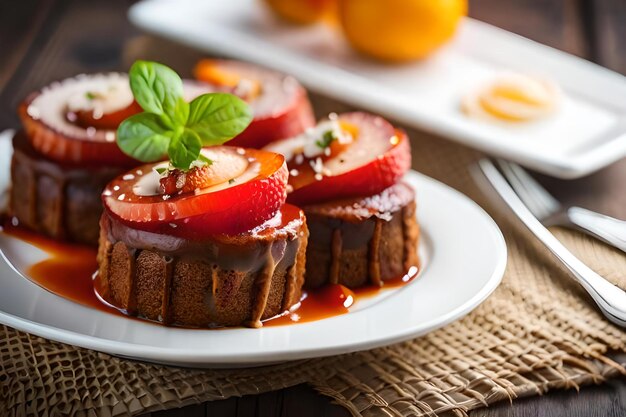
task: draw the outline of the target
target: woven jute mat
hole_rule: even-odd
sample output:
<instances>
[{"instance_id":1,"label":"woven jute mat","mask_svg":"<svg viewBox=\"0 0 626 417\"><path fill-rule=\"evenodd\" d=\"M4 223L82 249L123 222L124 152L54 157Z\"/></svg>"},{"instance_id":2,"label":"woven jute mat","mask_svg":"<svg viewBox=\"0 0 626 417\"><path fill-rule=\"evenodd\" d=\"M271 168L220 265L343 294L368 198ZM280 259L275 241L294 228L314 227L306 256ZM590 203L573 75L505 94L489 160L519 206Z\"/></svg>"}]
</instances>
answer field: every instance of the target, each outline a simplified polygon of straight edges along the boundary
<instances>
[{"instance_id":1,"label":"woven jute mat","mask_svg":"<svg viewBox=\"0 0 626 417\"><path fill-rule=\"evenodd\" d=\"M499 401L540 394L555 388L577 388L584 384L599 383L607 378L626 374L625 367L609 358L608 353L626 352L626 333L604 319L589 298L511 215L493 206L476 186L468 170L481 154L429 135L410 130L413 150L413 164L416 169L461 191L476 201L492 215L501 228L507 241L509 260L502 284L483 304L465 318L418 339L370 351L259 368L230 370L191 370L136 362L35 337L4 326L0 327L0 407L11 415L115 416L141 413L248 394L257 394L306 382L348 409L353 415L374 416L465 415L470 410ZM626 255L575 232L553 229L556 235L591 267L611 281L626 289ZM166 63L182 65L184 56L192 59L193 54L174 46L176 61L166 55L167 46L152 40L141 39L139 45L131 45L130 57L159 58ZM314 105L320 114L349 109L338 103L314 96Z\"/></svg>"}]
</instances>

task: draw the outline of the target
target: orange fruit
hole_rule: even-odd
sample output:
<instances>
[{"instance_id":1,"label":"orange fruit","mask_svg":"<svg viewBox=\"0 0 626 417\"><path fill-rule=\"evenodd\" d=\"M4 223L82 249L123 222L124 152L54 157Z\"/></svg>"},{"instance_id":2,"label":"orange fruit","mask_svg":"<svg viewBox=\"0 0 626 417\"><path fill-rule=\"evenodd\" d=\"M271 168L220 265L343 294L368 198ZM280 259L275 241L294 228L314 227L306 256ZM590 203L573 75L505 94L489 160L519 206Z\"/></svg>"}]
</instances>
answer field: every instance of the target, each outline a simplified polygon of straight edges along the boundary
<instances>
[{"instance_id":1,"label":"orange fruit","mask_svg":"<svg viewBox=\"0 0 626 417\"><path fill-rule=\"evenodd\" d=\"M278 15L282 18L293 23L302 24L310 24L327 18L331 18L335 14L336 0L265 0L265 3Z\"/></svg>"},{"instance_id":2,"label":"orange fruit","mask_svg":"<svg viewBox=\"0 0 626 417\"><path fill-rule=\"evenodd\" d=\"M460 20L467 12L467 0L339 0L338 9L340 22L347 39L360 52L385 61L405 61L425 57L452 37Z\"/></svg>"}]
</instances>

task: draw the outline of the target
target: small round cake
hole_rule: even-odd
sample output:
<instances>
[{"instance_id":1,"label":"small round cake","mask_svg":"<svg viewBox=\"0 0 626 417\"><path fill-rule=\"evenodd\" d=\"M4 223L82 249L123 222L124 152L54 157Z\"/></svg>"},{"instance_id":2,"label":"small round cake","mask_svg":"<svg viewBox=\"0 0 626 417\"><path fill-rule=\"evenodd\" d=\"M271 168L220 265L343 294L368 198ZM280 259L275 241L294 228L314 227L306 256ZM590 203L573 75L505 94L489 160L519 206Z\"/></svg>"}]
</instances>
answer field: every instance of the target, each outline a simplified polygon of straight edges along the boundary
<instances>
[{"instance_id":1,"label":"small round cake","mask_svg":"<svg viewBox=\"0 0 626 417\"><path fill-rule=\"evenodd\" d=\"M306 285L313 289L329 283L343 285L350 288L360 287L369 284L381 286L385 281L401 277L412 267L418 265L417 247L419 234L419 227L415 215L416 203L413 189L407 184L400 182L373 196L342 199L303 207L310 230L306 262Z\"/></svg>"},{"instance_id":2,"label":"small round cake","mask_svg":"<svg viewBox=\"0 0 626 417\"><path fill-rule=\"evenodd\" d=\"M284 205L274 217L248 232L232 235L219 235L204 239L188 239L132 229L106 214L102 215L100 243L98 258L100 267L96 287L103 299L128 313L170 325L204 327L237 326L261 327L263 321L286 311L299 302L304 279L305 257L308 233L303 212L294 206Z\"/></svg>"},{"instance_id":3,"label":"small round cake","mask_svg":"<svg viewBox=\"0 0 626 417\"><path fill-rule=\"evenodd\" d=\"M167 162L142 166L118 177L109 184L103 193L105 212L102 216L98 258L99 268L96 289L105 301L130 314L173 325L200 327L237 326L260 327L264 320L282 313L300 301L303 282L308 231L303 212L295 206L285 205L287 176L287 168L281 155L259 150L220 146L202 149L201 158L212 163L183 171L169 167Z\"/></svg>"},{"instance_id":4,"label":"small round cake","mask_svg":"<svg viewBox=\"0 0 626 417\"><path fill-rule=\"evenodd\" d=\"M381 117L361 112L339 115L333 114L313 128L300 135L270 144L264 149L284 154L290 170L288 202L300 205L304 210L311 233L307 250L306 287L315 288L328 283L354 288L368 285L381 286L386 281L402 277L419 264L417 250L419 230L415 214L415 191L400 180L411 165L410 145L406 134Z\"/></svg>"},{"instance_id":5,"label":"small round cake","mask_svg":"<svg viewBox=\"0 0 626 417\"><path fill-rule=\"evenodd\" d=\"M112 166L88 167L72 164L59 164L44 157L35 151L23 132L18 132L13 139L13 155L11 165L11 177L14 185L10 188L10 215L18 219L20 224L49 236L66 240L93 245L97 244L99 233L98 223L102 212L101 192L109 181L124 171L123 168Z\"/></svg>"},{"instance_id":6,"label":"small round cake","mask_svg":"<svg viewBox=\"0 0 626 417\"><path fill-rule=\"evenodd\" d=\"M130 82L134 97L146 112L125 119L118 128L117 142L124 153L147 163L112 180L101 194L105 211L102 216L98 255L99 270L94 285L102 300L129 314L171 325L198 327L244 326L261 327L262 321L285 312L300 301L303 282L308 231L303 212L294 206L286 205L288 172L284 157L273 152L221 145L244 131L253 119L253 113L245 101L231 93L207 93L187 102L183 96L183 82L173 70L156 62L136 61L130 69Z\"/></svg>"}]
</instances>

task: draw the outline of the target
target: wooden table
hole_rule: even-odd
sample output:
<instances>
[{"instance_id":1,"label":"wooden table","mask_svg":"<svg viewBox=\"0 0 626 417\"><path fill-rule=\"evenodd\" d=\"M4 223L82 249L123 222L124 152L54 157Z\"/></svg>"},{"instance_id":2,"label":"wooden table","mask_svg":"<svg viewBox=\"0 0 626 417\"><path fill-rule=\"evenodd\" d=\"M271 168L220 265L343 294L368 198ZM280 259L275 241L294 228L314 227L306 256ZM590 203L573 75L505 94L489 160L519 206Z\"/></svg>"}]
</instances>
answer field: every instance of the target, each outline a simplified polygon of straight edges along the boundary
<instances>
[{"instance_id":1,"label":"wooden table","mask_svg":"<svg viewBox=\"0 0 626 417\"><path fill-rule=\"evenodd\" d=\"M25 95L53 80L84 72L124 70L122 53L124 44L139 32L126 21L125 12L132 1L102 0L83 2L76 0L5 0L0 3L0 129L19 126L14 108ZM622 73L626 73L626 0L471 0L470 15L546 44L589 59ZM304 385L275 392L208 403L176 410L152 413L151 417L196 416L347 416L348 412ZM621 416L626 415L626 380L612 380L601 386L585 387L578 393L574 391L553 392L546 396L516 400L514 405L502 404L472 412L471 416ZM626 159L593 175L576 181L563 181L546 178L540 178L559 198L626 219Z\"/></svg>"}]
</instances>

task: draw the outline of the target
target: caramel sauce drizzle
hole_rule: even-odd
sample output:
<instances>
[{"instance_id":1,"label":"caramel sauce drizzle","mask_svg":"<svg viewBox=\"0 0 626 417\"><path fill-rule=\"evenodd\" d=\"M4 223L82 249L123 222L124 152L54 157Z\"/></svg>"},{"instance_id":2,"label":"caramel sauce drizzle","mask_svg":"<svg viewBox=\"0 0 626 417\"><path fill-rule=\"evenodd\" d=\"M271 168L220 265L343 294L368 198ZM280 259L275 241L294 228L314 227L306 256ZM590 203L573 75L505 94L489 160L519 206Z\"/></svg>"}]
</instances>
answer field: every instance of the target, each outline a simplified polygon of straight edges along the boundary
<instances>
[{"instance_id":1,"label":"caramel sauce drizzle","mask_svg":"<svg viewBox=\"0 0 626 417\"><path fill-rule=\"evenodd\" d=\"M266 251L266 261L262 270L258 275L255 283L258 287L258 289L253 307L251 321L249 322L250 327L259 328L263 326L261 319L266 309L267 303L269 297L272 280L276 267L276 262L272 254L272 250L273 244L269 244Z\"/></svg>"},{"instance_id":2,"label":"caramel sauce drizzle","mask_svg":"<svg viewBox=\"0 0 626 417\"><path fill-rule=\"evenodd\" d=\"M297 282L297 274L299 266L299 256L296 255L295 260L293 264L287 271L285 287L283 301L281 308L282 311L286 311L290 309L292 305L296 304ZM299 251L302 244L302 239L300 239L298 250Z\"/></svg>"},{"instance_id":3,"label":"caramel sauce drizzle","mask_svg":"<svg viewBox=\"0 0 626 417\"><path fill-rule=\"evenodd\" d=\"M154 322L129 315L136 306L136 292L135 283L130 282L132 295L127 299L126 310L112 305L103 303L96 293L108 298L110 289L106 280L108 272L113 245L104 248L97 255L102 261L100 267L100 279L93 280L92 276L98 269L96 258L96 250L90 247L58 241L5 222L2 232L29 243L49 253L51 257L29 267L25 272L29 279L48 291L67 299L110 314L120 315L150 323ZM360 298L374 296L383 288L387 289L404 285L415 277L417 269L413 267L410 273L392 280L386 280L383 286L371 285L352 291L341 285L330 284L318 290L305 291L301 300L293 309L279 316L262 321L263 326L273 326L315 321L347 313L351 304ZM164 256L165 270L164 296L160 310L164 324L172 323L171 310L172 279L175 261ZM293 303L298 285L297 271L301 266L297 259L287 272L287 289L282 303ZM259 323L267 298L260 296L253 317ZM270 281L265 278L276 267L272 259L271 264L265 265L263 277L259 280ZM137 251L129 251L125 248L128 254L128 262L136 262Z\"/></svg>"}]
</instances>

